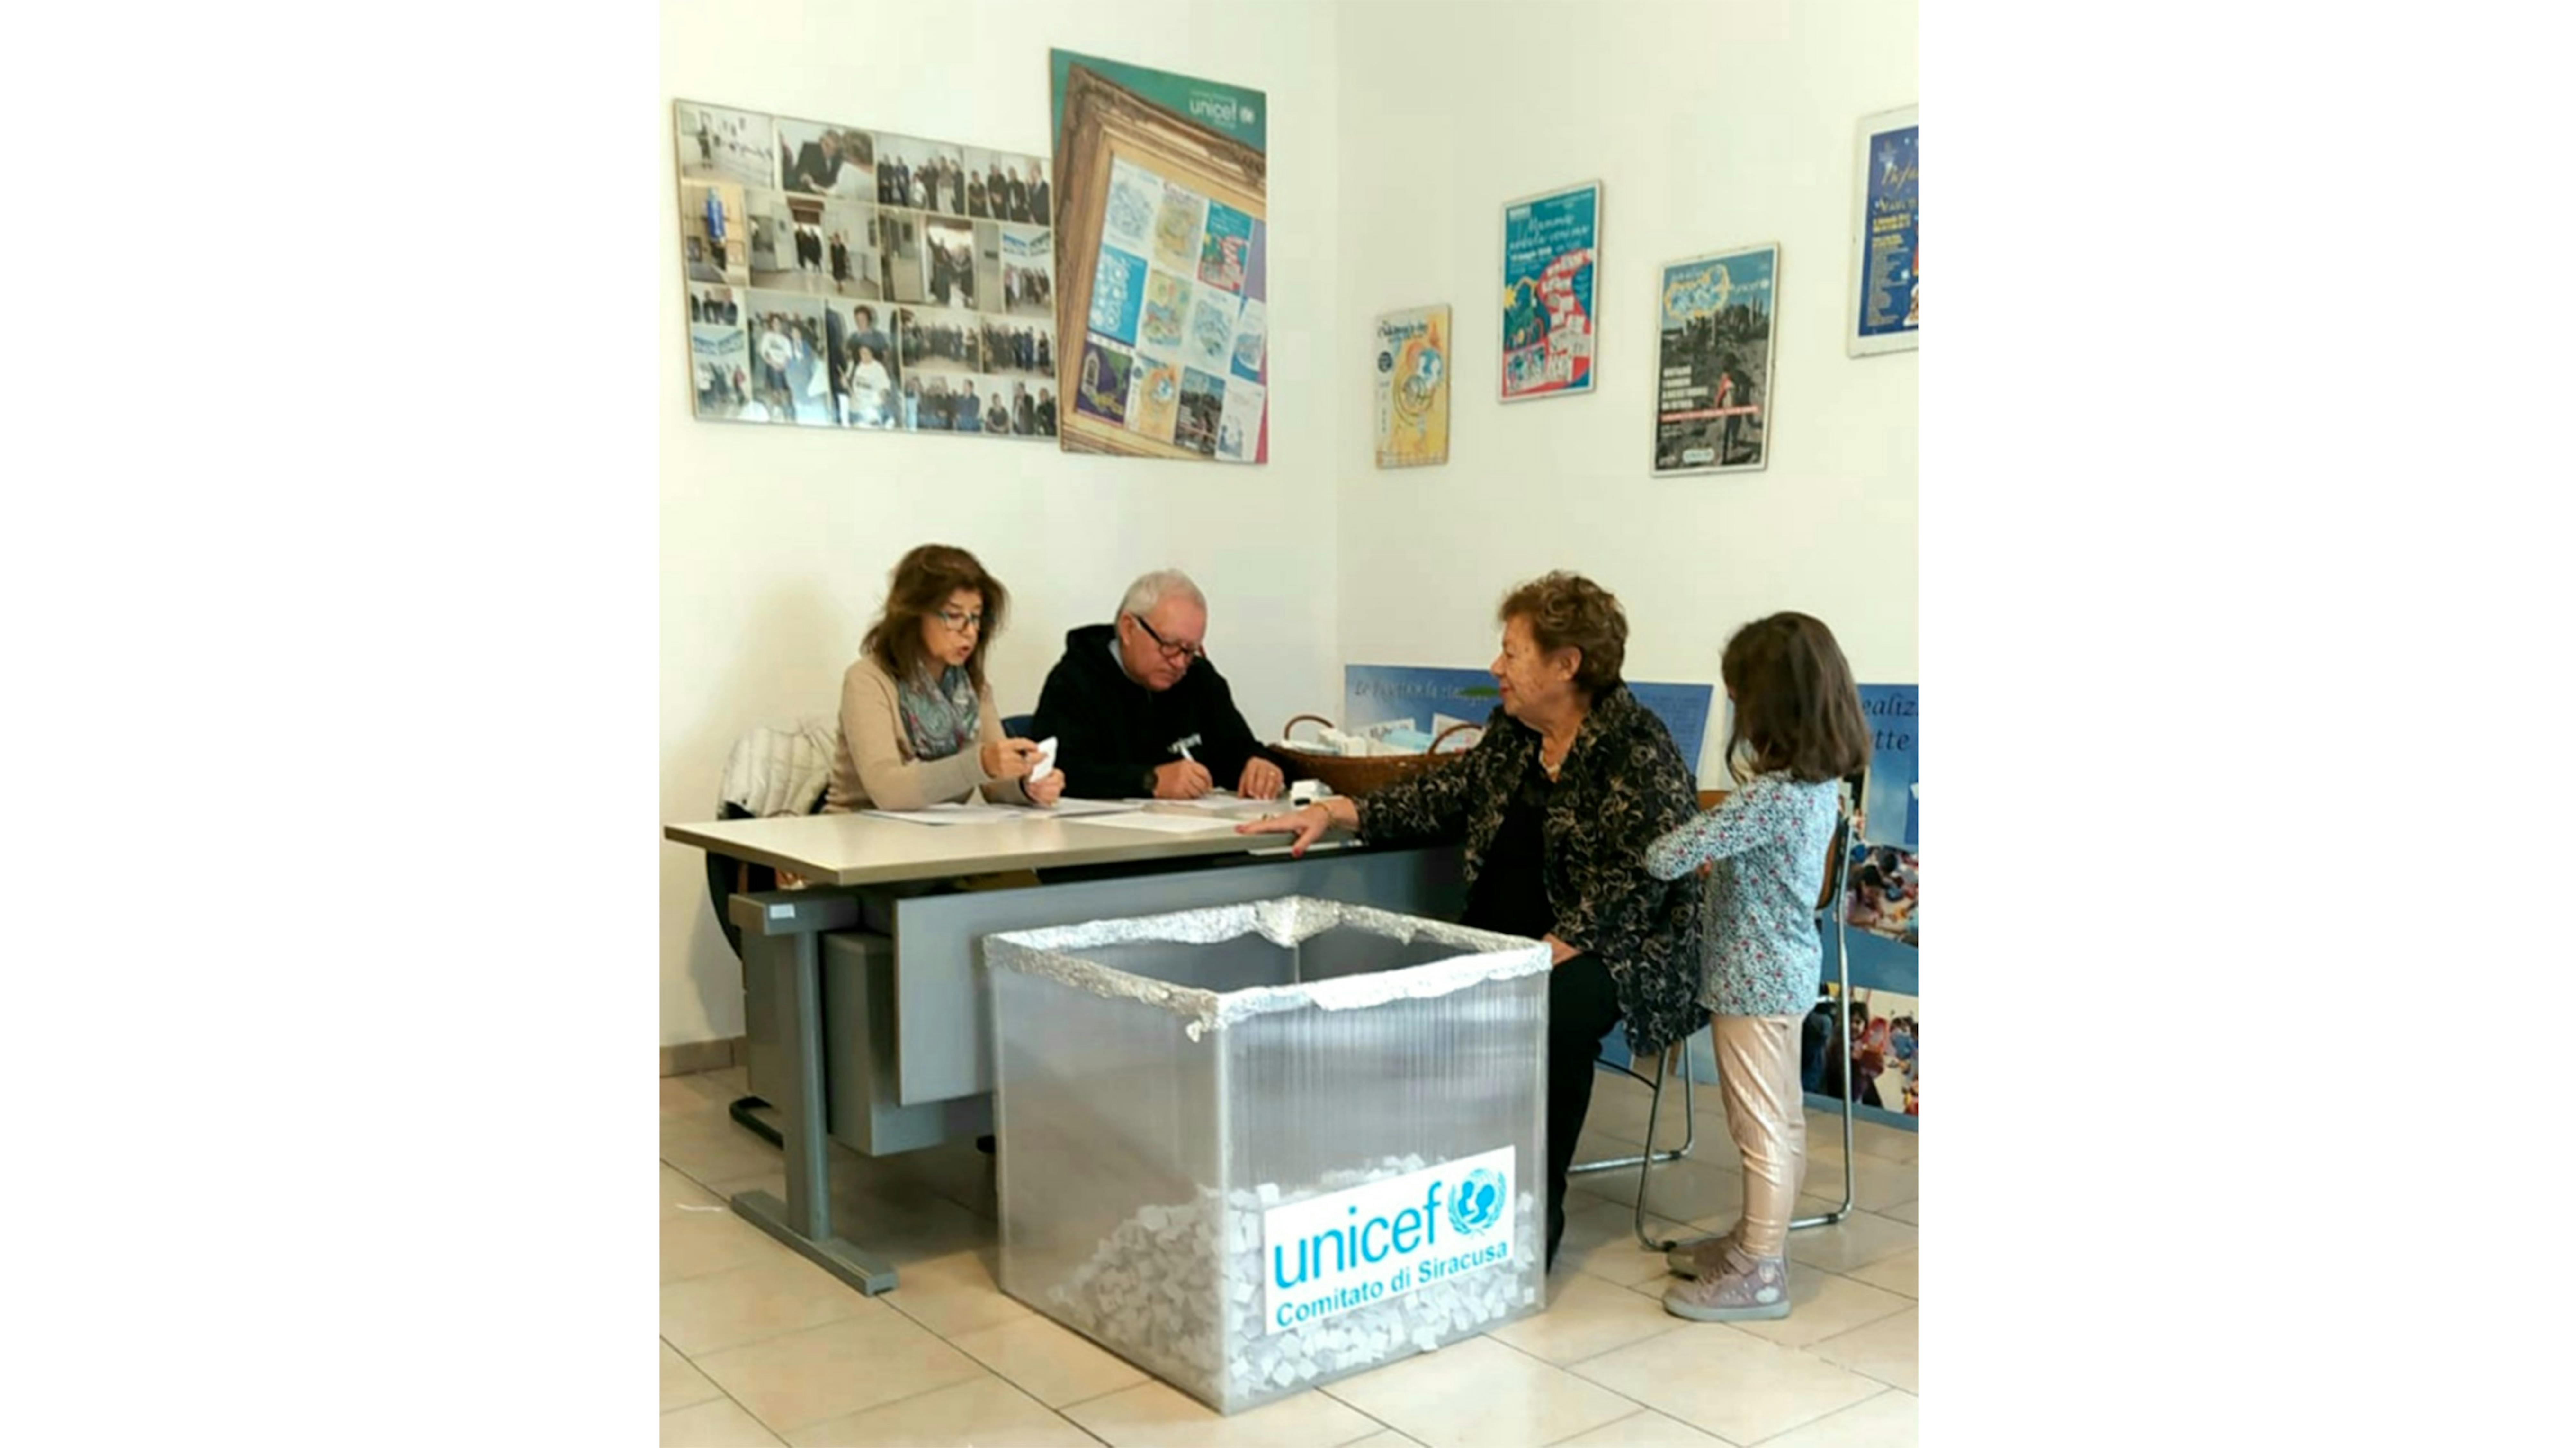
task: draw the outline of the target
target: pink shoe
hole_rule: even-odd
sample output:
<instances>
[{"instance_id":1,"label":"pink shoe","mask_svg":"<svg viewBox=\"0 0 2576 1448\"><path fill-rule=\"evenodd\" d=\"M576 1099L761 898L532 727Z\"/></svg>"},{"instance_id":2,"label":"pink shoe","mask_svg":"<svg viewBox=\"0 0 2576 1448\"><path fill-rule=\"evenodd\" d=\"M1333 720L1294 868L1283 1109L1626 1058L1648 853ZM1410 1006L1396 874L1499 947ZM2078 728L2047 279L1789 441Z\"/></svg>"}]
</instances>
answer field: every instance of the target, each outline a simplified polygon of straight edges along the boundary
<instances>
[{"instance_id":1,"label":"pink shoe","mask_svg":"<svg viewBox=\"0 0 2576 1448\"><path fill-rule=\"evenodd\" d=\"M1782 1319L1790 1315L1791 1306L1786 1257L1755 1259L1730 1245L1721 1265L1715 1264L1695 1280L1669 1286L1662 1299L1667 1312L1703 1323Z\"/></svg>"}]
</instances>

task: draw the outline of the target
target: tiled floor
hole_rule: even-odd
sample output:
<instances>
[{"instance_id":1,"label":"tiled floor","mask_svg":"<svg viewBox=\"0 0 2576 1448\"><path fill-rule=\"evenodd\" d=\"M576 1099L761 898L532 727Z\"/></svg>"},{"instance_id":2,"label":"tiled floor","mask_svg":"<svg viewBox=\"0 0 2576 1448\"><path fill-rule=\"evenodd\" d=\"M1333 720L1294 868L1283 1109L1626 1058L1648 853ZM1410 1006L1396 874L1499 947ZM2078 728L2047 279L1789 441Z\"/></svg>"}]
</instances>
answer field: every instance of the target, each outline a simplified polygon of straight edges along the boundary
<instances>
[{"instance_id":1,"label":"tiled floor","mask_svg":"<svg viewBox=\"0 0 2576 1448\"><path fill-rule=\"evenodd\" d=\"M725 1207L732 1192L755 1186L784 1191L780 1153L727 1119L726 1105L745 1090L740 1068L661 1082L662 1442L668 1448L793 1444L797 1448L877 1448L881 1445L1161 1448L1581 1445L1586 1448L1729 1444L1789 1448L1907 1448L1916 1441L1917 1136L1864 1125L1855 1136L1852 1169L1862 1210L1845 1223L1792 1236L1792 1317L1740 1326L1687 1323L1662 1311L1663 1266L1631 1236L1635 1173L1578 1176L1547 1311L1472 1339L1226 1419L1000 1294L993 1281L996 1242L989 1161L965 1144L876 1161L834 1149L834 1192L842 1234L896 1261L902 1282L894 1293L867 1299L774 1242ZM1665 1234L1726 1228L1742 1201L1741 1182L1712 1092L1703 1092L1698 1146L1689 1162L1657 1169L1646 1206ZM1603 1075L1582 1155L1633 1150L1646 1121L1643 1088ZM1838 1120L1812 1118L1808 1211L1839 1199L1844 1165Z\"/></svg>"}]
</instances>

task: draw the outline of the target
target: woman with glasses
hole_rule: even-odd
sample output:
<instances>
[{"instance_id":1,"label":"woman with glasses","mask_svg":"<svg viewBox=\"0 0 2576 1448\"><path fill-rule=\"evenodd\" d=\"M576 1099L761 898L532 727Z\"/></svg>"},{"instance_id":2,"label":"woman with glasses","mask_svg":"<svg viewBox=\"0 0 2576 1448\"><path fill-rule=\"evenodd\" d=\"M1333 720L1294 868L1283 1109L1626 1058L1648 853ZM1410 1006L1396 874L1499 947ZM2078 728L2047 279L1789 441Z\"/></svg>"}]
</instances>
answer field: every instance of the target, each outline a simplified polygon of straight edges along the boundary
<instances>
[{"instance_id":1,"label":"woman with glasses","mask_svg":"<svg viewBox=\"0 0 2576 1448\"><path fill-rule=\"evenodd\" d=\"M840 703L841 741L830 776L825 812L850 812L874 808L905 810L981 797L988 802L1052 806L1064 790L1061 771L1033 784L1025 782L1041 756L1036 743L1003 737L985 673L988 646L1003 625L1009 594L970 552L945 545L923 545L906 554L892 572L886 605L862 641L860 656L844 674Z\"/></svg>"}]
</instances>

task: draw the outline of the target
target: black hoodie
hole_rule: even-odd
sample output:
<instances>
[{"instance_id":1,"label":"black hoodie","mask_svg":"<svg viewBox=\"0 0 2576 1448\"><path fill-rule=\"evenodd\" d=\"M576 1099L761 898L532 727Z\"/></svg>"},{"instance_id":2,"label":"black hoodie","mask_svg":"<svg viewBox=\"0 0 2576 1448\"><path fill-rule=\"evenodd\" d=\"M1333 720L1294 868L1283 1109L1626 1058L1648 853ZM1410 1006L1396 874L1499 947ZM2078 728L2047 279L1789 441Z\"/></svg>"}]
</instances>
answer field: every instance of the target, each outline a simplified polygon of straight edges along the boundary
<instances>
[{"instance_id":1,"label":"black hoodie","mask_svg":"<svg viewBox=\"0 0 2576 1448\"><path fill-rule=\"evenodd\" d=\"M1182 746L1207 769L1217 789L1235 789L1249 759L1265 755L1233 703L1228 686L1213 664L1202 657L1168 690L1156 694L1130 678L1112 652L1117 633L1114 625L1091 625L1069 631L1066 652L1047 677L1036 709L1033 736L1058 739L1058 765L1064 770L1066 794L1087 799L1152 796L1151 770L1182 759Z\"/></svg>"}]
</instances>

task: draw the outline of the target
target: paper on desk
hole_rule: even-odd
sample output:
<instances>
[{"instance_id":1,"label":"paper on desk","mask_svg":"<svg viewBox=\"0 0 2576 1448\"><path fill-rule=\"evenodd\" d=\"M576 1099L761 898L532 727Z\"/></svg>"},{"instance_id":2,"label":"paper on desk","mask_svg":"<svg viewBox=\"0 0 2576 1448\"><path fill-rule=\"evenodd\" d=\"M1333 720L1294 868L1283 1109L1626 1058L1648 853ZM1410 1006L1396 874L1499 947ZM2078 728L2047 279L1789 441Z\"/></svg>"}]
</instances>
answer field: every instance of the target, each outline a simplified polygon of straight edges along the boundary
<instances>
[{"instance_id":1,"label":"paper on desk","mask_svg":"<svg viewBox=\"0 0 2576 1448\"><path fill-rule=\"evenodd\" d=\"M1082 820L1083 825L1118 828L1172 834L1199 834L1233 830L1233 821L1198 814L1128 812L1112 815L1091 816Z\"/></svg>"},{"instance_id":2,"label":"paper on desk","mask_svg":"<svg viewBox=\"0 0 2576 1448\"><path fill-rule=\"evenodd\" d=\"M1029 807L1005 805L952 803L936 805L913 811L870 810L862 812L871 816L929 825L985 824L1037 817L1044 812Z\"/></svg>"},{"instance_id":3,"label":"paper on desk","mask_svg":"<svg viewBox=\"0 0 2576 1448\"><path fill-rule=\"evenodd\" d=\"M1049 807L1048 812L1065 817L1083 817L1107 814L1121 814L1131 812L1134 806L1114 800L1098 800L1061 797L1054 806Z\"/></svg>"},{"instance_id":4,"label":"paper on desk","mask_svg":"<svg viewBox=\"0 0 2576 1448\"><path fill-rule=\"evenodd\" d=\"M1131 798L1124 801L1122 808L1129 810L1182 810L1221 811L1230 810L1255 801L1248 801L1230 791L1219 790L1196 799L1186 800L1170 800L1150 798Z\"/></svg>"}]
</instances>

